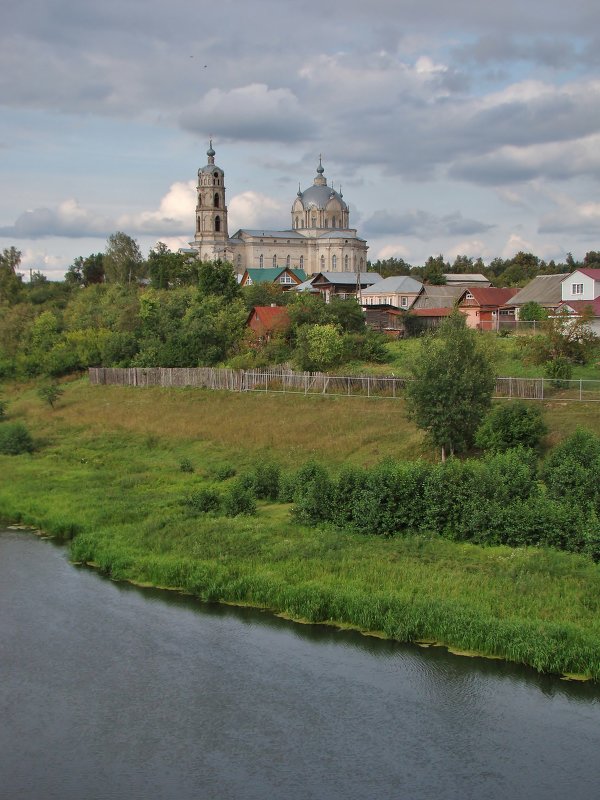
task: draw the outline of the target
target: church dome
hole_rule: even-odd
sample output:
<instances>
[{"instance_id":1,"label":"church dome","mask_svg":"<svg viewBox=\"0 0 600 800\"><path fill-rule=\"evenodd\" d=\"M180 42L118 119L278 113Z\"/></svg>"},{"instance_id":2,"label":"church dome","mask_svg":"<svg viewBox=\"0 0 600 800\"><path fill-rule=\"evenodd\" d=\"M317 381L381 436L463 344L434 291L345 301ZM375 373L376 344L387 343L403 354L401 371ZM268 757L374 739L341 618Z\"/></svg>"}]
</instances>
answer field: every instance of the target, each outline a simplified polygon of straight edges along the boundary
<instances>
[{"instance_id":1,"label":"church dome","mask_svg":"<svg viewBox=\"0 0 600 800\"><path fill-rule=\"evenodd\" d=\"M198 175L200 175L203 173L219 173L220 177L224 175L223 171L220 167L216 166L214 161L215 153L212 144L212 138L209 144L209 148L207 151L208 163L203 167L199 168Z\"/></svg>"},{"instance_id":2,"label":"church dome","mask_svg":"<svg viewBox=\"0 0 600 800\"><path fill-rule=\"evenodd\" d=\"M323 174L324 170L320 159L313 185L302 192L299 191L297 196L302 205L305 210L313 209L324 210L335 205L340 210L348 211L348 208L341 194L328 185L326 180Z\"/></svg>"}]
</instances>

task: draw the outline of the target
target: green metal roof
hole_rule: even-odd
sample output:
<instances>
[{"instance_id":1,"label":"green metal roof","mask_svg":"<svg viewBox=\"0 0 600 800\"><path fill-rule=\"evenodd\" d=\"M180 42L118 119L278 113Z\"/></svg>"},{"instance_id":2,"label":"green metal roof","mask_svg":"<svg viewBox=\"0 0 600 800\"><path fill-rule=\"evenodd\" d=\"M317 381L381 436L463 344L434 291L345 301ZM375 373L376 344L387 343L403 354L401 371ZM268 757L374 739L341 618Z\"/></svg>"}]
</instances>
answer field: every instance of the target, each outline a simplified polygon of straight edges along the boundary
<instances>
[{"instance_id":1,"label":"green metal roof","mask_svg":"<svg viewBox=\"0 0 600 800\"><path fill-rule=\"evenodd\" d=\"M297 276L299 282L305 281L307 277L304 270L288 268L289 267L277 267L275 268L249 268L246 271L253 284L265 282L275 282L279 276L287 270Z\"/></svg>"}]
</instances>

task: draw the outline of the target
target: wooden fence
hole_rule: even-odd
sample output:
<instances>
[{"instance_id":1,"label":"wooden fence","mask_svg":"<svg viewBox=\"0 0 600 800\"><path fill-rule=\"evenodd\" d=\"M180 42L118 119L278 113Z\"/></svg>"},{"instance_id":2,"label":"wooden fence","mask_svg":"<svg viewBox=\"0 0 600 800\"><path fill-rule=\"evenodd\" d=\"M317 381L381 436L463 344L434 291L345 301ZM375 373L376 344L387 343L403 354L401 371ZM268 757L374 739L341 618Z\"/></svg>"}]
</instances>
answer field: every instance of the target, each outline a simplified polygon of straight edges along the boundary
<instances>
[{"instance_id":1,"label":"wooden fence","mask_svg":"<svg viewBox=\"0 0 600 800\"><path fill-rule=\"evenodd\" d=\"M90 383L94 385L114 385L144 387L194 387L214 390L295 393L308 395L357 396L380 398L395 398L400 396L407 382L406 378L396 377L352 376L333 376L322 373L298 372L283 368L248 370L200 367L196 368L89 368ZM497 378L494 397L499 398L539 400L553 399L587 401L600 401L600 381L587 380L565 381L554 381L543 378Z\"/></svg>"}]
</instances>

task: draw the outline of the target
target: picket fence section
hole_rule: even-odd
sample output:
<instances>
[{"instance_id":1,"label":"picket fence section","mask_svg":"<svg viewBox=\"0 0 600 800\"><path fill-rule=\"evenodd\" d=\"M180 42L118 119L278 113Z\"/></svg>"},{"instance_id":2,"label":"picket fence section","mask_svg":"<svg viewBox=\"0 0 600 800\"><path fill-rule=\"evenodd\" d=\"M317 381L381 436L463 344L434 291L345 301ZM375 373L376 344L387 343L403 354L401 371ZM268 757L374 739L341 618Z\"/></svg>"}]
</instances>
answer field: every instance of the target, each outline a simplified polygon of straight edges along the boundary
<instances>
[{"instance_id":1,"label":"picket fence section","mask_svg":"<svg viewBox=\"0 0 600 800\"><path fill-rule=\"evenodd\" d=\"M401 395L408 379L398 377L352 376L335 376L313 372L297 372L284 368L277 368L257 370L238 370L223 368L89 368L90 383L94 385L113 385L143 387L191 387L217 390L292 393L311 395L344 396L378 398L395 398ZM551 399L589 401L600 401L600 381L587 380L565 381L555 381L543 378L498 378L496 382L495 398L540 400Z\"/></svg>"}]
</instances>

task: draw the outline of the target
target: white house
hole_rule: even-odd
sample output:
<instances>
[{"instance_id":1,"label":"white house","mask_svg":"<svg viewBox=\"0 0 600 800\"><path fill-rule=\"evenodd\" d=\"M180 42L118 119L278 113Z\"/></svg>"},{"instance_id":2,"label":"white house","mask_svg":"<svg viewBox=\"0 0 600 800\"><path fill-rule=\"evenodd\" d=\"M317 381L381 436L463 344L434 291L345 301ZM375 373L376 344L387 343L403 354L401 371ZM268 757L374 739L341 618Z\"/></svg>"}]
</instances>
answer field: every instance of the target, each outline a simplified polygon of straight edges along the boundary
<instances>
[{"instance_id":1,"label":"white house","mask_svg":"<svg viewBox=\"0 0 600 800\"><path fill-rule=\"evenodd\" d=\"M408 310L411 306L421 291L423 284L409 276L390 276L375 283L371 286L362 290L361 295L363 307L378 305L386 305L394 308Z\"/></svg>"},{"instance_id":2,"label":"white house","mask_svg":"<svg viewBox=\"0 0 600 800\"><path fill-rule=\"evenodd\" d=\"M557 310L565 310L570 314L577 317L583 314L591 314L589 325L590 330L598 336L600 332L600 269L592 269L584 267L575 271L562 280L561 286L562 301Z\"/></svg>"},{"instance_id":3,"label":"white house","mask_svg":"<svg viewBox=\"0 0 600 800\"><path fill-rule=\"evenodd\" d=\"M568 301L579 301L583 300L592 301L600 297L600 269L591 269L583 267L575 271L563 279L561 283L561 297L563 302Z\"/></svg>"}]
</instances>

